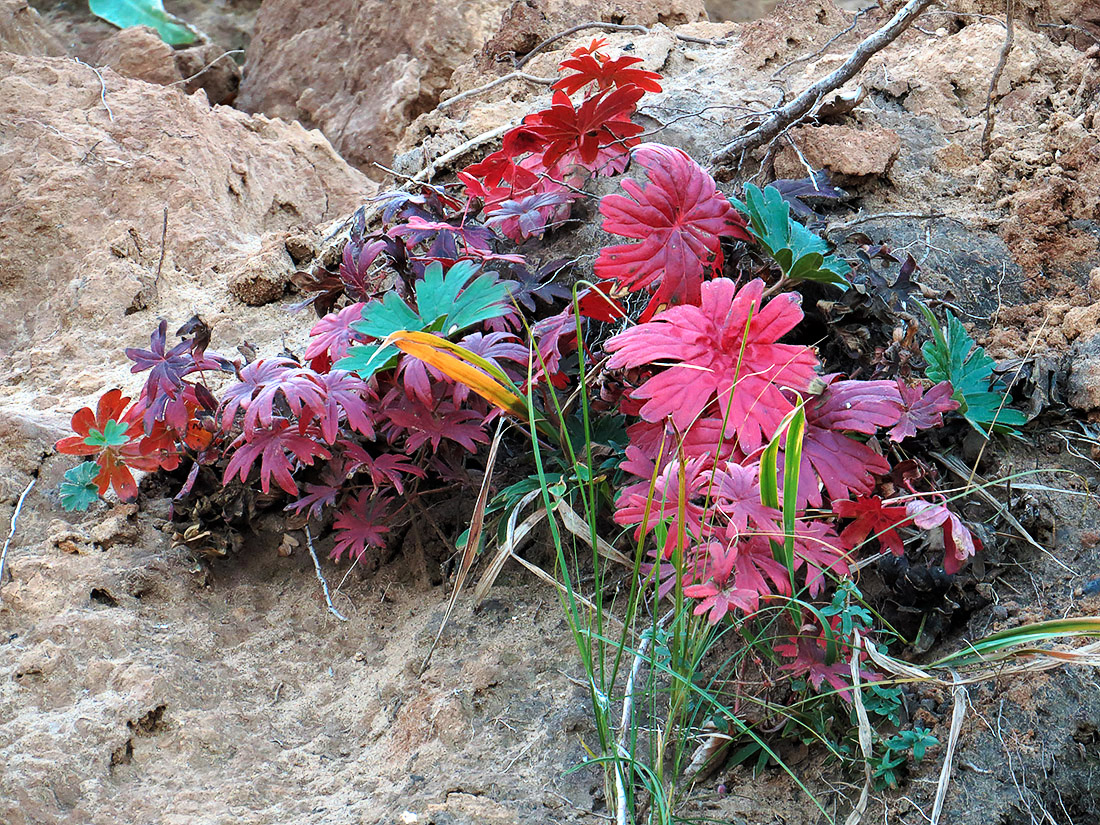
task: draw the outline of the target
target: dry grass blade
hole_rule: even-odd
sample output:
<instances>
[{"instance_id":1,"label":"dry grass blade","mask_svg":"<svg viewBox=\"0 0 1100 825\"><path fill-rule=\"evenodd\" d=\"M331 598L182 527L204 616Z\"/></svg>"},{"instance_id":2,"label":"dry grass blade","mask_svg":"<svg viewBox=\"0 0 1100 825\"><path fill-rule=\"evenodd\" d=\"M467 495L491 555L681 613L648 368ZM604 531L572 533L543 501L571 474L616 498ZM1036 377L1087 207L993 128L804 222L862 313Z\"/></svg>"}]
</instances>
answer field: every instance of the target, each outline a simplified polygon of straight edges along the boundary
<instances>
[{"instance_id":1,"label":"dry grass blade","mask_svg":"<svg viewBox=\"0 0 1100 825\"><path fill-rule=\"evenodd\" d=\"M1006 506L997 500L988 490L989 483L978 474L974 473L955 457L937 452L929 453L954 474L969 484L973 485L971 492L975 493L998 512L1013 528L1017 530L1022 538L1037 549L1047 553L1046 548L1038 542L1008 510Z\"/></svg>"},{"instance_id":2,"label":"dry grass blade","mask_svg":"<svg viewBox=\"0 0 1100 825\"><path fill-rule=\"evenodd\" d=\"M420 676L424 673L429 665L433 653L450 618L466 578L476 556L480 541L495 462L504 429L504 422L502 418L499 423L487 457L481 488L473 511L466 544L459 570L456 576L453 591L440 627L420 669Z\"/></svg>"},{"instance_id":3,"label":"dry grass blade","mask_svg":"<svg viewBox=\"0 0 1100 825\"><path fill-rule=\"evenodd\" d=\"M567 593L568 591L564 585L539 567L518 555L512 552L511 557L535 575L541 580L553 586L562 593ZM578 602L594 612L598 611L596 605L590 600L574 591L573 596ZM609 617L621 624L614 616Z\"/></svg>"},{"instance_id":4,"label":"dry grass blade","mask_svg":"<svg viewBox=\"0 0 1100 825\"><path fill-rule=\"evenodd\" d=\"M545 508L541 508L524 519L525 520L517 526L511 521L505 541L501 543L496 553L476 587L473 594L475 604L480 604L491 589L507 561L513 554L520 544L530 533L547 515ZM518 513L521 507L517 507L513 514Z\"/></svg>"},{"instance_id":5,"label":"dry grass blade","mask_svg":"<svg viewBox=\"0 0 1100 825\"><path fill-rule=\"evenodd\" d=\"M555 511L568 531L591 547L592 541L592 534L588 523L577 514L562 498L555 505ZM605 558L628 567L633 567L633 561L624 554L614 548L606 541L596 535L596 551Z\"/></svg>"},{"instance_id":6,"label":"dry grass blade","mask_svg":"<svg viewBox=\"0 0 1100 825\"><path fill-rule=\"evenodd\" d=\"M858 726L858 738L864 763L865 781L858 800L852 812L845 821L845 825L858 825L867 808L873 783L872 769L871 769L873 734L868 715L861 696L860 665L862 641L859 631L854 631L851 659L849 663L853 686L852 690L853 702L856 711ZM870 644L868 650L875 646Z\"/></svg>"},{"instance_id":7,"label":"dry grass blade","mask_svg":"<svg viewBox=\"0 0 1100 825\"><path fill-rule=\"evenodd\" d=\"M931 825L938 825L941 815L950 779L954 756L966 711L968 696L965 686L962 682L956 680L953 691L954 695L954 702L951 726L944 761L939 778L936 796L931 817Z\"/></svg>"}]
</instances>

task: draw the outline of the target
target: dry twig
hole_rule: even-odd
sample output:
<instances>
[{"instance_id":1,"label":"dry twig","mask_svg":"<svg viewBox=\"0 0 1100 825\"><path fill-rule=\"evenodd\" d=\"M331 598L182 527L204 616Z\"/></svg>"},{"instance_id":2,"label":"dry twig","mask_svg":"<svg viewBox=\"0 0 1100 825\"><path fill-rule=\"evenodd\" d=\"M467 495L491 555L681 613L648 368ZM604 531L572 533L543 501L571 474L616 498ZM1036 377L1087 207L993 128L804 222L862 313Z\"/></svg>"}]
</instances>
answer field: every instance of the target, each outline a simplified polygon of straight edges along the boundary
<instances>
[{"instance_id":1,"label":"dry twig","mask_svg":"<svg viewBox=\"0 0 1100 825\"><path fill-rule=\"evenodd\" d=\"M805 90L791 101L768 116L758 127L732 141L717 151L711 159L715 166L730 166L739 161L743 154L767 144L812 112L824 96L840 87L858 73L872 57L900 36L934 0L910 0L886 24L860 43L840 67Z\"/></svg>"},{"instance_id":2,"label":"dry twig","mask_svg":"<svg viewBox=\"0 0 1100 825\"><path fill-rule=\"evenodd\" d=\"M993 101L996 90L1006 65L1008 56L1012 48L1014 39L1014 0L1006 0L1006 17L1005 21L1006 29L1005 39L990 83L985 110L986 121L981 140L981 146L983 157L988 157L991 152L991 141L994 124L994 108Z\"/></svg>"},{"instance_id":3,"label":"dry twig","mask_svg":"<svg viewBox=\"0 0 1100 825\"><path fill-rule=\"evenodd\" d=\"M101 89L100 97L102 104L107 112L111 122L114 122L113 113L106 101L106 88L104 79L99 69L86 63L79 58L73 58L76 62L90 69L97 77L99 81Z\"/></svg>"},{"instance_id":4,"label":"dry twig","mask_svg":"<svg viewBox=\"0 0 1100 825\"><path fill-rule=\"evenodd\" d=\"M15 534L18 519L25 500L36 482L37 478L32 478L20 496L13 512L10 524L9 534L4 544L2 552L0 555L0 587L2 587L6 559L11 542Z\"/></svg>"},{"instance_id":5,"label":"dry twig","mask_svg":"<svg viewBox=\"0 0 1100 825\"><path fill-rule=\"evenodd\" d=\"M460 93L441 101L436 106L437 110L446 108L461 100L481 94L506 83L512 80L523 80L536 84L549 86L556 82L556 78L546 78L528 74L517 70L479 86Z\"/></svg>"},{"instance_id":6,"label":"dry twig","mask_svg":"<svg viewBox=\"0 0 1100 825\"><path fill-rule=\"evenodd\" d=\"M207 71L220 61L225 58L233 55L246 53L243 49L234 49L223 53L190 76L173 82L169 86L183 85L197 78Z\"/></svg>"},{"instance_id":7,"label":"dry twig","mask_svg":"<svg viewBox=\"0 0 1100 825\"><path fill-rule=\"evenodd\" d=\"M307 546L315 567L316 576L321 585L328 611L334 616L341 621L348 621L347 617L340 613L332 602L327 582L323 574L318 557L315 550L311 533L308 524L303 528L307 539Z\"/></svg>"}]
</instances>

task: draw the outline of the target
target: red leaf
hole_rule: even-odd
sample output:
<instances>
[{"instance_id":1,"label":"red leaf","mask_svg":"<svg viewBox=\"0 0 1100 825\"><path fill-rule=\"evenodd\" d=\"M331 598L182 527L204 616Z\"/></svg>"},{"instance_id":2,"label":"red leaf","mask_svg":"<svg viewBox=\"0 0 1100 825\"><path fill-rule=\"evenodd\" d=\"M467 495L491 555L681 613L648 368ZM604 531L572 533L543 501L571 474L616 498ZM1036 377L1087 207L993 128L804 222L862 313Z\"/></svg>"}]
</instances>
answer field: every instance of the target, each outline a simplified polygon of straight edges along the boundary
<instances>
[{"instance_id":1,"label":"red leaf","mask_svg":"<svg viewBox=\"0 0 1100 825\"><path fill-rule=\"evenodd\" d=\"M651 71L628 67L644 61L640 58L625 55L613 60L601 54L589 54L573 55L559 65L562 70L574 70L573 74L568 75L557 81L551 88L571 95L591 83L595 83L601 91L613 86L622 87L632 84L648 92L661 92L660 75Z\"/></svg>"},{"instance_id":2,"label":"red leaf","mask_svg":"<svg viewBox=\"0 0 1100 825\"><path fill-rule=\"evenodd\" d=\"M595 94L585 99L577 108L564 92L555 92L549 109L528 116L522 125L504 136L504 153L513 158L530 151L540 157L542 166L551 171L564 158L597 172L614 170L613 164L619 159L625 161L629 147L637 143L636 135L643 131L643 127L628 120L644 91L635 85Z\"/></svg>"},{"instance_id":3,"label":"red leaf","mask_svg":"<svg viewBox=\"0 0 1100 825\"><path fill-rule=\"evenodd\" d=\"M703 414L726 422L726 439L735 438L747 455L772 437L785 415L794 408L783 389L806 392L818 361L810 347L776 343L803 319L797 293L781 293L762 307L763 282L757 279L739 289L729 279L718 279L702 284L700 305L677 306L658 314L653 321L631 328L609 340L604 349L613 354L608 365L610 369L672 363L633 392L633 398L648 399L640 411L642 419L657 423L669 416L679 431L687 431ZM717 399L717 411L710 408Z\"/></svg>"},{"instance_id":4,"label":"red leaf","mask_svg":"<svg viewBox=\"0 0 1100 825\"><path fill-rule=\"evenodd\" d=\"M626 290L656 289L651 306L671 303L674 299L682 303L698 303L702 279L722 266L721 236L748 240L744 220L724 195L717 190L713 178L681 150L657 144L645 144L634 151L634 159L647 170L649 184L644 188L632 180L624 180L622 186L632 198L611 194L601 199L600 210L605 218L603 229L642 242L603 248L595 265L595 274L602 279L614 279Z\"/></svg>"},{"instance_id":5,"label":"red leaf","mask_svg":"<svg viewBox=\"0 0 1100 825\"><path fill-rule=\"evenodd\" d=\"M386 520L391 516L389 512L390 499L385 496L372 496L365 492L361 492L349 500L333 522L337 537L330 557L338 561L345 552L356 560L361 559L368 547L384 547L386 533L390 530Z\"/></svg>"},{"instance_id":6,"label":"red leaf","mask_svg":"<svg viewBox=\"0 0 1100 825\"><path fill-rule=\"evenodd\" d=\"M287 494L298 495L298 489L292 475L294 467L287 455L288 451L301 463L308 465L317 457L327 459L332 457L327 449L311 437L301 434L287 420L275 420L270 428L247 430L235 439L230 447L235 450L224 472L223 484L227 484L237 474L244 483L255 461L260 460L261 487L264 493L269 492L272 478Z\"/></svg>"},{"instance_id":7,"label":"red leaf","mask_svg":"<svg viewBox=\"0 0 1100 825\"><path fill-rule=\"evenodd\" d=\"M897 529L911 523L905 507L885 507L879 497L867 496L854 500L837 500L832 503L834 513L841 518L851 518L855 520L841 533L841 540L850 548L856 548L871 537L877 538L881 546L900 556L904 554L904 546Z\"/></svg>"},{"instance_id":8,"label":"red leaf","mask_svg":"<svg viewBox=\"0 0 1100 825\"><path fill-rule=\"evenodd\" d=\"M944 381L925 391L920 385L910 385L898 379L897 384L900 395L902 412L899 421L888 433L891 440L898 442L916 434L917 430L942 426L942 414L956 409L961 405L952 398L953 388L949 381Z\"/></svg>"}]
</instances>

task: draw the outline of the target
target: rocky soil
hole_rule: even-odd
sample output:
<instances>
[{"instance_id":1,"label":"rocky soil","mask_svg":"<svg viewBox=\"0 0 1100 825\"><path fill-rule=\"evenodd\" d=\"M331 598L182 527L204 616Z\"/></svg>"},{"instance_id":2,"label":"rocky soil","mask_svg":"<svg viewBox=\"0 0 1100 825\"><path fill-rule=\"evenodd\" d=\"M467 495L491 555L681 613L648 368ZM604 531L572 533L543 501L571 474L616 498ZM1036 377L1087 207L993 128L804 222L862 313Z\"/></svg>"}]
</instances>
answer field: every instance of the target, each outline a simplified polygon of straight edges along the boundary
<instances>
[{"instance_id":1,"label":"rocky soil","mask_svg":"<svg viewBox=\"0 0 1100 825\"><path fill-rule=\"evenodd\" d=\"M649 136L704 159L765 111L837 66L882 15L851 15L862 3L669 0L479 0L467 3L180 1L165 5L209 34L209 43L173 52L149 30L117 31L87 14L85 3L0 1L0 525L6 526L28 481L37 480L18 521L0 591L0 823L532 823L606 820L601 776L577 766L592 733L556 594L511 570L477 614L462 600L427 672L418 674L447 602L447 547L414 532L371 572L328 569L346 624L327 614L308 554L286 546L278 520L265 520L232 559L209 562L171 545L168 489L151 480L140 506L100 505L84 516L63 512L55 488L71 461L52 452L72 413L111 386L136 389L121 348L142 345L160 317L174 328L198 312L214 327L215 348L228 352L247 342L266 354L301 347L312 318L290 313L289 275L331 246L343 219L390 180L377 163L411 176L463 144L460 165L493 148L490 134L542 104L547 88L520 80L476 91L511 70L511 58L577 22L596 20L646 27L606 35L666 76L665 89L642 109ZM1100 14L1090 0L1018 0L1014 44L995 92L991 153L981 151L990 79L1005 40L1002 0L948 0L874 60L846 90L859 104L790 131L765 161L778 177L804 177L807 166L827 169L850 196L829 213L828 237L843 246L857 233L915 255L925 288L954 304L995 357L1023 366L1020 398L1045 416L1028 444L1000 446L988 474L1049 466L1078 474L1042 476L1049 489L1017 490L1008 504L1045 550L1004 535L993 537L981 577L985 603L944 623L943 645L1031 619L1098 612L1100 519L1095 502L1100 386ZM975 689L943 823L1082 825L1100 820L1093 784L1100 761L1100 685L1080 670ZM688 815L739 823L817 823L821 817L784 775L730 768L695 789ZM920 824L930 809L938 769L932 763L902 791L875 799L864 820ZM805 752L789 758L839 822L845 818L859 789ZM548 77L565 52L593 35L583 31L538 54L523 71ZM931 691L921 707L942 735L951 699ZM570 236L571 249L592 251L604 236L591 221Z\"/></svg>"}]
</instances>

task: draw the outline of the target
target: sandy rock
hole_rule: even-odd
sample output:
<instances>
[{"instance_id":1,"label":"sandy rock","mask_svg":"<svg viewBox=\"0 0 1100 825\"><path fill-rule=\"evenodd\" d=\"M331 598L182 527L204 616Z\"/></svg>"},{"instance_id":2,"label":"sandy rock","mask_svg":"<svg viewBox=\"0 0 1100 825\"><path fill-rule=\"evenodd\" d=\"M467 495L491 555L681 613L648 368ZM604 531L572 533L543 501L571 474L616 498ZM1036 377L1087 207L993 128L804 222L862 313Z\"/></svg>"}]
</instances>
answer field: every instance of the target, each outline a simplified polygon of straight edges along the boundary
<instances>
[{"instance_id":1,"label":"sandy rock","mask_svg":"<svg viewBox=\"0 0 1100 825\"><path fill-rule=\"evenodd\" d=\"M514 0L501 17L499 32L486 44L481 57L482 66L488 67L501 55L510 53L520 57L549 37L581 22L592 21L647 25L658 23L670 26L707 19L705 7L701 0ZM583 33L590 39L601 34L595 30Z\"/></svg>"},{"instance_id":2,"label":"sandy rock","mask_svg":"<svg viewBox=\"0 0 1100 825\"><path fill-rule=\"evenodd\" d=\"M375 192L376 186L338 157L325 137L302 127L207 104L204 97L121 77L110 69L102 69L104 92L94 71L71 60L0 55L0 122L6 123L0 143L0 320L0 415L23 416L32 410L37 423L28 431L36 446L7 452L0 462L4 493L26 481L10 462L18 455L20 472L62 435L73 412L113 385L134 392L142 378L130 375L123 347L145 345L159 315L169 319L171 332L196 312L214 326L214 346L231 352L244 337L262 348L303 337L310 321L279 308L246 312L225 289L225 276L239 260L258 250L262 237L273 232L308 232L318 223L342 218Z\"/></svg>"},{"instance_id":3,"label":"sandy rock","mask_svg":"<svg viewBox=\"0 0 1100 825\"><path fill-rule=\"evenodd\" d=\"M1100 333L1100 302L1087 306L1071 308L1066 314L1063 320L1063 332L1068 342L1079 338L1086 340Z\"/></svg>"},{"instance_id":4,"label":"sandy rock","mask_svg":"<svg viewBox=\"0 0 1100 825\"><path fill-rule=\"evenodd\" d=\"M303 3L298 0L267 0L260 9L248 54L238 105L246 111L261 112L322 129L347 160L372 174L371 160L388 164L396 138L411 119L433 107L448 83L452 70L496 31L507 0L480 0L458 4L451 2L392 3L381 0Z\"/></svg>"},{"instance_id":5,"label":"sandy rock","mask_svg":"<svg viewBox=\"0 0 1100 825\"><path fill-rule=\"evenodd\" d=\"M136 26L123 29L99 44L95 54L95 65L109 67L122 76L159 85L169 85L181 79L172 47L165 43L153 28L145 26Z\"/></svg>"},{"instance_id":6,"label":"sandy rock","mask_svg":"<svg viewBox=\"0 0 1100 825\"><path fill-rule=\"evenodd\" d=\"M48 29L37 11L24 0L0 0L0 50L25 55L58 56L65 54L65 48Z\"/></svg>"},{"instance_id":7,"label":"sandy rock","mask_svg":"<svg viewBox=\"0 0 1100 825\"><path fill-rule=\"evenodd\" d=\"M1091 338L1080 343L1072 350L1071 365L1067 389L1067 401L1073 407L1083 412L1092 413L1100 411L1100 334L1093 334Z\"/></svg>"},{"instance_id":8,"label":"sandy rock","mask_svg":"<svg viewBox=\"0 0 1100 825\"><path fill-rule=\"evenodd\" d=\"M901 143L897 132L879 127L864 129L853 126L823 126L796 127L790 131L790 136L807 162L815 169L827 169L839 184L852 183L887 174L900 153ZM776 174L782 178L801 178L808 174L796 152L788 146L777 155Z\"/></svg>"},{"instance_id":9,"label":"sandy rock","mask_svg":"<svg viewBox=\"0 0 1100 825\"><path fill-rule=\"evenodd\" d=\"M260 251L240 262L228 275L227 282L230 292L240 300L251 306L258 306L272 302L281 297L295 269L295 263L287 249L285 235L277 234L266 237L262 242Z\"/></svg>"}]
</instances>

